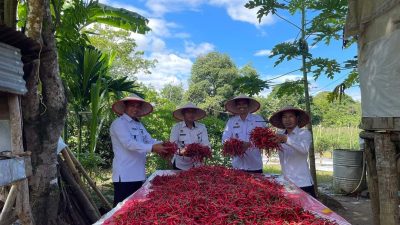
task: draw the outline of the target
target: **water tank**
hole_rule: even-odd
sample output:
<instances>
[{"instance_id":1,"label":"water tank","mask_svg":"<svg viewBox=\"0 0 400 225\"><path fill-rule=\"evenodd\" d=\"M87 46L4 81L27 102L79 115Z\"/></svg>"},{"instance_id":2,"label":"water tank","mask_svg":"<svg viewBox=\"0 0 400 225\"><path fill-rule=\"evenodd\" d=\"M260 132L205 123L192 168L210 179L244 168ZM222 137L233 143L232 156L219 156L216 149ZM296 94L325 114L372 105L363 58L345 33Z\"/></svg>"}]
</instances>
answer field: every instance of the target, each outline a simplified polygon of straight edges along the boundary
<instances>
[{"instance_id":1,"label":"water tank","mask_svg":"<svg viewBox=\"0 0 400 225\"><path fill-rule=\"evenodd\" d=\"M366 189L366 179L365 172L366 168L363 167L363 151L359 151L346 149L334 149L333 152L333 189L335 193L344 193L359 192ZM362 177L361 185L357 188L360 182Z\"/></svg>"}]
</instances>

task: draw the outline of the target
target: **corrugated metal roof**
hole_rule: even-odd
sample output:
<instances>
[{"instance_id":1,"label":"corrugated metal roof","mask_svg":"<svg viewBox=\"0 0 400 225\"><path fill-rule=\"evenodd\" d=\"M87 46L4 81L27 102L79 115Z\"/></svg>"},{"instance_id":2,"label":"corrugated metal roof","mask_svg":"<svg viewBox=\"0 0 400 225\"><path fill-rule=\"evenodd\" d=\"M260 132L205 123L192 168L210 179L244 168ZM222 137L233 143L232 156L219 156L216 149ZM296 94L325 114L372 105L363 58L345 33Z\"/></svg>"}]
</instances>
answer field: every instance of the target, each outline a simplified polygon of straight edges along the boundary
<instances>
[{"instance_id":1,"label":"corrugated metal roof","mask_svg":"<svg viewBox=\"0 0 400 225\"><path fill-rule=\"evenodd\" d=\"M23 78L24 73L23 72L23 64L21 60L21 55L20 50L11 46L1 43L0 44L0 91L3 91L18 94L24 94L28 91L25 86L25 81Z\"/></svg>"},{"instance_id":2,"label":"corrugated metal roof","mask_svg":"<svg viewBox=\"0 0 400 225\"><path fill-rule=\"evenodd\" d=\"M0 25L0 91L3 91L18 94L25 94L27 91L23 77L24 73L23 68L24 63L28 63L38 58L39 57L40 47L39 43L27 37L21 32L9 27L4 25Z\"/></svg>"}]
</instances>

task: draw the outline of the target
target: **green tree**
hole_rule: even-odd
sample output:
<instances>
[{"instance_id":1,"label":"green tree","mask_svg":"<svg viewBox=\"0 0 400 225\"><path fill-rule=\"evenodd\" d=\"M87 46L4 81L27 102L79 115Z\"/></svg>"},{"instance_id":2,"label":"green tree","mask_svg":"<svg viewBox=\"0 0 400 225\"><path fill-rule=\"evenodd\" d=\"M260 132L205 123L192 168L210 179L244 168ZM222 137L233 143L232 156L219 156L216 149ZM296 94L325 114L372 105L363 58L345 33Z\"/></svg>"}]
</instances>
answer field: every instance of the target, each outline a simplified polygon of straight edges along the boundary
<instances>
[{"instance_id":1,"label":"green tree","mask_svg":"<svg viewBox=\"0 0 400 225\"><path fill-rule=\"evenodd\" d=\"M313 101L314 105L314 109L319 111L321 115L321 125L325 127L355 127L359 125L361 117L361 103L354 101L351 97L347 95L343 95L340 101L338 100L332 102L328 100L329 92L321 92L314 97Z\"/></svg>"},{"instance_id":2,"label":"green tree","mask_svg":"<svg viewBox=\"0 0 400 225\"><path fill-rule=\"evenodd\" d=\"M178 106L182 104L183 99L185 91L184 90L182 84L178 85L169 84L165 85L161 91L161 96L164 98L168 99L173 103Z\"/></svg>"},{"instance_id":3,"label":"green tree","mask_svg":"<svg viewBox=\"0 0 400 225\"><path fill-rule=\"evenodd\" d=\"M259 93L264 89L269 87L267 81L264 81L259 78L259 75L255 68L250 64L248 64L241 68L239 72L240 73L238 78L236 78L233 85L235 90L236 94L242 93L243 94L247 94L250 96L252 96Z\"/></svg>"},{"instance_id":4,"label":"green tree","mask_svg":"<svg viewBox=\"0 0 400 225\"><path fill-rule=\"evenodd\" d=\"M136 13L123 9L118 9L93 1L85 2L81 0L74 0L70 2L53 2L54 12L53 16L56 20L56 32L61 75L66 82L70 103L70 107L74 113L68 116L68 124L71 128L75 127L78 132L77 148L80 154L84 143L89 143L89 152L94 153L99 132L104 119L110 116L108 110L110 102L122 96L124 91L133 92L136 87L133 81L128 81L127 71L131 69L135 72L141 69L147 70L152 62L140 59L141 53L134 53L135 44L128 38L122 38L128 31L133 32L144 33L150 30L147 26L148 20ZM107 37L106 32L96 26L91 29L86 29L87 25L99 23L121 29L119 32L115 31L116 38L121 38L121 47L108 41L109 47L113 47L115 51L111 51L105 47L106 43L101 42L99 38L94 38L96 32ZM105 54L93 47L89 37L93 37L94 41L104 48ZM81 136L90 138L83 140ZM72 130L66 125L67 131ZM82 129L86 124L86 130ZM118 60L113 60L116 56Z\"/></svg>"},{"instance_id":5,"label":"green tree","mask_svg":"<svg viewBox=\"0 0 400 225\"><path fill-rule=\"evenodd\" d=\"M82 153L82 142L89 142L89 152L94 154L98 135L109 108L108 102L112 101L123 96L123 92L134 92L135 84L133 81L128 81L126 77L117 78L110 76L109 69L112 63L113 57L98 50L90 46L80 47L80 52L71 52L67 60L75 63L69 75L64 78L68 87L68 94L70 98L70 107L74 112L73 116L77 117L78 143L78 153ZM82 141L82 131L85 121L89 132L87 141Z\"/></svg>"},{"instance_id":6,"label":"green tree","mask_svg":"<svg viewBox=\"0 0 400 225\"><path fill-rule=\"evenodd\" d=\"M292 85L288 86L291 88L295 88L298 90L294 90L289 94L285 89L287 84L293 81L287 81L283 84L275 86L266 98L258 98L261 104L260 113L263 117L268 118L275 112L285 106L290 105L301 108L304 108L305 104L305 99L304 97L302 84Z\"/></svg>"},{"instance_id":7,"label":"green tree","mask_svg":"<svg viewBox=\"0 0 400 225\"><path fill-rule=\"evenodd\" d=\"M235 64L228 55L215 52L211 52L204 56L197 58L192 67L191 75L189 83L189 88L186 94L186 100L190 101L202 107L210 114L217 115L223 111L223 104L226 99L232 98L235 92L233 87L235 79L239 77L239 72Z\"/></svg>"},{"instance_id":8,"label":"green tree","mask_svg":"<svg viewBox=\"0 0 400 225\"><path fill-rule=\"evenodd\" d=\"M106 25L101 26L98 24L94 24L94 26L89 29L86 29L85 32L90 33L89 37L90 43L103 52L115 55L115 59L112 64L110 68L110 74L113 76L123 77L127 77L131 80L136 80L135 74L141 72L150 73L149 69L155 66L156 60L148 60L143 58L144 52L135 50L137 46L135 40L130 34L131 32L127 30L112 28Z\"/></svg>"}]
</instances>

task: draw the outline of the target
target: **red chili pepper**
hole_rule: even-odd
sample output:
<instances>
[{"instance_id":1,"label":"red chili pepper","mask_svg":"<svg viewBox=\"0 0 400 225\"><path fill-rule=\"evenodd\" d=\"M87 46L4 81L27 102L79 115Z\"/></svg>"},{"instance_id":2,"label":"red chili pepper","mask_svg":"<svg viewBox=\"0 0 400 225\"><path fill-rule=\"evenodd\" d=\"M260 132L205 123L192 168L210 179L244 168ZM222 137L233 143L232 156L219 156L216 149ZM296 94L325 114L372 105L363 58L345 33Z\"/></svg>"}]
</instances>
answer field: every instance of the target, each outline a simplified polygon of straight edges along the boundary
<instances>
[{"instance_id":1,"label":"red chili pepper","mask_svg":"<svg viewBox=\"0 0 400 225\"><path fill-rule=\"evenodd\" d=\"M184 156L191 157L194 162L203 162L204 158L211 158L212 155L211 150L208 146L205 146L198 143L194 143L186 145L186 150L184 154Z\"/></svg>"},{"instance_id":2,"label":"red chili pepper","mask_svg":"<svg viewBox=\"0 0 400 225\"><path fill-rule=\"evenodd\" d=\"M232 138L230 138L224 142L223 149L223 155L228 156L238 156L242 157L245 153L247 149L243 148L243 146L244 142L238 139Z\"/></svg>"},{"instance_id":3,"label":"red chili pepper","mask_svg":"<svg viewBox=\"0 0 400 225\"><path fill-rule=\"evenodd\" d=\"M333 225L337 223L317 217L310 212L305 210L297 203L285 197L284 192L284 187L273 180L266 178L261 175L253 175L237 170L220 167L212 167L204 166L184 171L172 176L156 176L151 183L151 192L147 195L145 200L127 200L115 214L104 222L105 225L167 224L201 225L206 224L224 225L231 224L269 224L274 225L278 224L327 225Z\"/></svg>"},{"instance_id":4,"label":"red chili pepper","mask_svg":"<svg viewBox=\"0 0 400 225\"><path fill-rule=\"evenodd\" d=\"M280 150L280 144L273 140L276 136L276 134L272 129L265 127L256 127L251 131L250 136L250 141L255 147L266 150L268 154L269 153L274 150Z\"/></svg>"},{"instance_id":5,"label":"red chili pepper","mask_svg":"<svg viewBox=\"0 0 400 225\"><path fill-rule=\"evenodd\" d=\"M169 159L172 158L173 155L177 152L178 148L177 144L175 142L165 141L161 144L165 147L165 149L168 151L165 153L159 153L160 156L165 159Z\"/></svg>"}]
</instances>

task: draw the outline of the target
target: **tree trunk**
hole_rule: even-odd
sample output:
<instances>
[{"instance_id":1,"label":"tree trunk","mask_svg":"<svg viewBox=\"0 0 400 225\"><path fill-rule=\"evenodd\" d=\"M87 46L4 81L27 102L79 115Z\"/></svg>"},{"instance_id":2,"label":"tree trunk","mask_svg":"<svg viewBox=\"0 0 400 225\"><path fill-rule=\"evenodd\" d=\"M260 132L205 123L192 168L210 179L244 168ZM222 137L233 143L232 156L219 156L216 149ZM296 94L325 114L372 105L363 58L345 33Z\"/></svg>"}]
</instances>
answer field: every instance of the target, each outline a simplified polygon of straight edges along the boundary
<instances>
[{"instance_id":1,"label":"tree trunk","mask_svg":"<svg viewBox=\"0 0 400 225\"><path fill-rule=\"evenodd\" d=\"M311 176L312 176L314 183L315 191L317 195L318 189L316 172L315 157L314 146L313 133L311 121L312 117L310 102L308 82L307 74L306 57L306 56L308 52L308 45L305 38L306 29L305 24L306 26L306 19L305 4L303 1L302 10L302 18L301 23L302 25L301 30L300 49L302 49L302 64L303 80L304 84L305 100L306 110L310 117L310 122L308 126L308 128L311 134L311 143L309 151L309 159Z\"/></svg>"},{"instance_id":2,"label":"tree trunk","mask_svg":"<svg viewBox=\"0 0 400 225\"><path fill-rule=\"evenodd\" d=\"M395 225L399 224L399 200L397 192L397 188L398 180L396 168L396 154L395 147L394 143L390 140L390 133L376 133L374 141L375 143L375 148L376 160L379 189L380 213L380 224L385 225Z\"/></svg>"},{"instance_id":3,"label":"tree trunk","mask_svg":"<svg viewBox=\"0 0 400 225\"><path fill-rule=\"evenodd\" d=\"M24 66L25 76L28 93L23 97L22 101L24 125L25 149L32 152L32 165L33 173L30 182L32 212L36 224L40 225L53 224L57 224L57 217L59 202L59 190L57 177L57 158L56 151L57 143L64 125L64 120L66 112L66 102L63 85L59 76L58 67L57 53L51 16L49 0L28 0L28 6L27 36L37 41L42 44L42 48L40 58Z\"/></svg>"}]
</instances>

